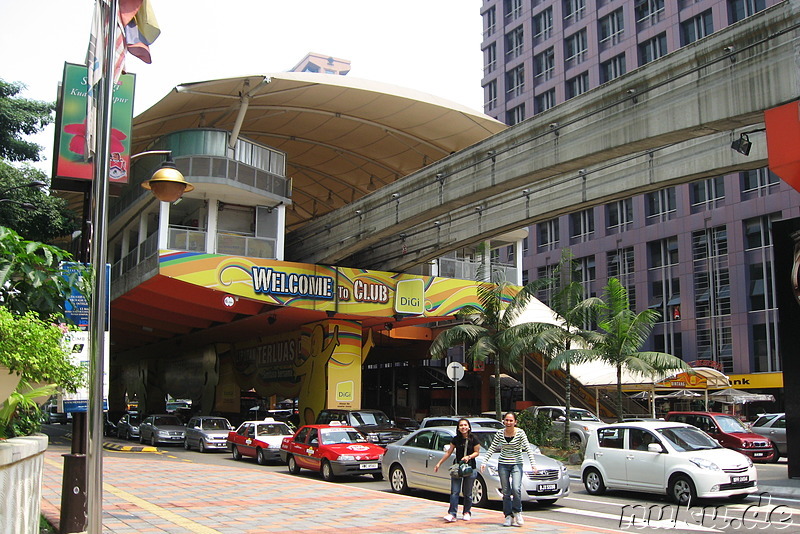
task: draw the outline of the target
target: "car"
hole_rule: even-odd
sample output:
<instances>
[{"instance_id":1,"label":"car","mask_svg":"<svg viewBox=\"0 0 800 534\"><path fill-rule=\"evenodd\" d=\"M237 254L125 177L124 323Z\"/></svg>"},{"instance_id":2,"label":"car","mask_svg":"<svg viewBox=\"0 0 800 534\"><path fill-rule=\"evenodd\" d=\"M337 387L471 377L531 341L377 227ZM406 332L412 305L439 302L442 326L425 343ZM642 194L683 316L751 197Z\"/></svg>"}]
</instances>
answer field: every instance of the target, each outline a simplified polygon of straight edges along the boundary
<instances>
[{"instance_id":1,"label":"car","mask_svg":"<svg viewBox=\"0 0 800 534\"><path fill-rule=\"evenodd\" d=\"M595 415L589 411L584 409L570 407L570 426L569 434L570 446L578 448L585 448L590 432L599 427L606 424ZM525 408L535 416L543 413L552 423L551 430L551 435L557 438L563 435L566 418L566 407L562 406L534 406Z\"/></svg>"},{"instance_id":2,"label":"car","mask_svg":"<svg viewBox=\"0 0 800 534\"><path fill-rule=\"evenodd\" d=\"M395 417L395 425L400 428L404 429L410 432L416 430L420 428L420 422L413 418L403 417Z\"/></svg>"},{"instance_id":3,"label":"car","mask_svg":"<svg viewBox=\"0 0 800 534\"><path fill-rule=\"evenodd\" d=\"M355 428L365 436L366 440L384 447L388 444L397 440L408 434L408 430L397 427L383 411L371 409L350 410L344 409L326 409L321 411L317 418L316 424L328 424L335 421Z\"/></svg>"},{"instance_id":4,"label":"car","mask_svg":"<svg viewBox=\"0 0 800 534\"><path fill-rule=\"evenodd\" d=\"M45 408L43 419L48 424L65 424L68 422L68 418L67 413L62 412L58 412L58 407L55 405L50 405Z\"/></svg>"},{"instance_id":5,"label":"car","mask_svg":"<svg viewBox=\"0 0 800 534\"><path fill-rule=\"evenodd\" d=\"M774 456L773 444L770 439L752 432L746 428L739 418L728 414L713 412L687 411L675 412L667 412L665 417L666 421L687 423L701 429L715 439L723 446L746 455L755 461L767 462L772 460Z\"/></svg>"},{"instance_id":6,"label":"car","mask_svg":"<svg viewBox=\"0 0 800 534\"><path fill-rule=\"evenodd\" d=\"M103 435L109 437L117 435L117 429L116 424L112 422L109 416L108 412L103 412Z\"/></svg>"},{"instance_id":7,"label":"car","mask_svg":"<svg viewBox=\"0 0 800 534\"><path fill-rule=\"evenodd\" d=\"M185 438L185 427L177 416L170 414L155 414L146 417L139 426L139 439L140 443L150 443L153 447L160 443L172 443L174 444L183 443Z\"/></svg>"},{"instance_id":8,"label":"car","mask_svg":"<svg viewBox=\"0 0 800 534\"><path fill-rule=\"evenodd\" d=\"M258 464L264 465L271 461L277 461L281 459L280 448L284 439L293 435L289 426L285 423L271 418L263 420L244 421L235 431L228 432L226 441L227 447L232 454L233 459L238 461L245 457L255 458Z\"/></svg>"},{"instance_id":9,"label":"car","mask_svg":"<svg viewBox=\"0 0 800 534\"><path fill-rule=\"evenodd\" d=\"M786 436L786 417L784 413L761 414L751 425L752 432L769 438L773 445L773 454L772 461L777 462L780 456L788 456Z\"/></svg>"},{"instance_id":10,"label":"car","mask_svg":"<svg viewBox=\"0 0 800 534\"><path fill-rule=\"evenodd\" d=\"M456 427L437 426L420 429L387 446L382 463L383 476L388 480L392 491L398 493L408 493L411 489L425 490L443 494L450 494L451 480L448 469L443 468L434 473L433 468L443 456L456 432ZM569 494L570 482L568 470L563 463L538 453L538 448L531 444L535 452L537 472L533 472L528 459L524 459L524 470L522 498L524 502L535 502L548 505ZM485 506L488 501L502 501L502 494L497 469L498 452L488 460L486 469L481 471L482 455L476 459L478 470L472 493L473 505ZM480 441L482 451L488 448L498 430L474 426L472 433Z\"/></svg>"},{"instance_id":11,"label":"car","mask_svg":"<svg viewBox=\"0 0 800 534\"><path fill-rule=\"evenodd\" d=\"M139 439L139 425L141 420L138 412L130 412L123 415L117 423L117 437L121 439Z\"/></svg>"},{"instance_id":12,"label":"car","mask_svg":"<svg viewBox=\"0 0 800 534\"><path fill-rule=\"evenodd\" d=\"M611 424L592 430L581 466L581 478L588 494L601 495L607 490L628 490L664 494L680 505L693 505L697 498L729 498L739 500L757 491L757 472L751 459L743 454L725 448L707 434L691 425L672 421L645 421Z\"/></svg>"},{"instance_id":13,"label":"car","mask_svg":"<svg viewBox=\"0 0 800 534\"><path fill-rule=\"evenodd\" d=\"M184 449L191 450L194 446L202 453L212 450L226 450L228 433L234 428L226 418L213 416L195 416L189 419L186 428L184 442Z\"/></svg>"},{"instance_id":14,"label":"car","mask_svg":"<svg viewBox=\"0 0 800 534\"><path fill-rule=\"evenodd\" d=\"M281 460L286 463L291 474L297 474L303 469L320 472L324 480L331 481L340 476L357 475L372 475L374 479L381 480L383 476L381 470L381 459L384 453L384 448L366 440L363 434L351 426L335 423L329 425L325 424L304 425L292 436L284 439L280 449Z\"/></svg>"},{"instance_id":15,"label":"car","mask_svg":"<svg viewBox=\"0 0 800 534\"><path fill-rule=\"evenodd\" d=\"M498 429L503 428L503 423L495 419L486 417L456 416L431 416L423 419L420 425L421 428L427 428L435 426L456 426L458 421L463 418L467 419L473 428L480 427Z\"/></svg>"}]
</instances>

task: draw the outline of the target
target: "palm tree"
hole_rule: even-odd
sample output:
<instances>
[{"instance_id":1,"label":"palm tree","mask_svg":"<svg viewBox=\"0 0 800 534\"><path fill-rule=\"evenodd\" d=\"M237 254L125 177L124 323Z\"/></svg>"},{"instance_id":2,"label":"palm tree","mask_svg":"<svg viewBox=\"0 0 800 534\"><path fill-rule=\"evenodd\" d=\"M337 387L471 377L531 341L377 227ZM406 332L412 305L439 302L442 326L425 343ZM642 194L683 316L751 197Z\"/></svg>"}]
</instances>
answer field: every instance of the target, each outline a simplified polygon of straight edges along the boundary
<instances>
[{"instance_id":1,"label":"palm tree","mask_svg":"<svg viewBox=\"0 0 800 534\"><path fill-rule=\"evenodd\" d=\"M592 322L601 301L594 297L584 298L584 288L578 280L576 266L569 249L564 249L560 261L553 278L540 279L530 284L532 292L546 288L551 290L551 298L548 304L553 313L553 322L530 322L519 325L521 342L512 349L512 356L538 351L548 362L547 371L563 370L565 374L565 408L567 419L564 424L563 447L569 443L569 419L571 404L571 365L595 359L599 356L593 351L592 346L598 338L598 334L587 328Z\"/></svg>"},{"instance_id":2,"label":"palm tree","mask_svg":"<svg viewBox=\"0 0 800 534\"><path fill-rule=\"evenodd\" d=\"M478 305L470 305L463 308L457 315L466 322L451 327L444 331L435 339L430 348L430 354L435 359L444 358L447 348L463 344L467 346L467 357L472 362L481 362L491 359L495 361L495 408L499 420L501 415L500 375L503 368L514 371L518 368L519 360L513 357L512 347L519 342L519 327L514 325L515 320L526 307L533 294L527 285L515 294L512 286L506 282L491 283L483 282L477 286Z\"/></svg>"},{"instance_id":3,"label":"palm tree","mask_svg":"<svg viewBox=\"0 0 800 534\"><path fill-rule=\"evenodd\" d=\"M600 308L598 326L601 331L601 337L594 347L602 360L616 367L617 384L616 408L618 421L622 421L622 369L652 377L669 370L690 370L689 366L678 357L662 352L650 351L640 352L639 350L650 335L655 324L662 317L658 311L647 309L637 314L631 308L627 289L615 278L610 278L604 289L603 303Z\"/></svg>"}]
</instances>

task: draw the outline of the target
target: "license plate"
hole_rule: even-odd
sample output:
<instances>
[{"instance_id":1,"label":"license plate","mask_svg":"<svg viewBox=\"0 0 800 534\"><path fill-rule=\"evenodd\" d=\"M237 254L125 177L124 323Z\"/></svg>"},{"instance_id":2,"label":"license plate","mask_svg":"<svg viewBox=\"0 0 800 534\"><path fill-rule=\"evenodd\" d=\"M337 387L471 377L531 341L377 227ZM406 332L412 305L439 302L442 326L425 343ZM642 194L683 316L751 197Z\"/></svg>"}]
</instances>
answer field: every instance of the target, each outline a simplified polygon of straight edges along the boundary
<instances>
[{"instance_id":1,"label":"license plate","mask_svg":"<svg viewBox=\"0 0 800 534\"><path fill-rule=\"evenodd\" d=\"M746 482L749 480L749 476L734 476L732 477L731 478L731 482L734 483Z\"/></svg>"},{"instance_id":2,"label":"license plate","mask_svg":"<svg viewBox=\"0 0 800 534\"><path fill-rule=\"evenodd\" d=\"M554 491L557 489L557 485L555 484L539 484L537 488L538 493L539 492Z\"/></svg>"},{"instance_id":3,"label":"license plate","mask_svg":"<svg viewBox=\"0 0 800 534\"><path fill-rule=\"evenodd\" d=\"M763 452L756 452L752 455L755 457L761 457L765 455L765 453Z\"/></svg>"},{"instance_id":4,"label":"license plate","mask_svg":"<svg viewBox=\"0 0 800 534\"><path fill-rule=\"evenodd\" d=\"M360 469L376 469L378 468L378 464L376 463L362 463L364 464L360 464Z\"/></svg>"}]
</instances>

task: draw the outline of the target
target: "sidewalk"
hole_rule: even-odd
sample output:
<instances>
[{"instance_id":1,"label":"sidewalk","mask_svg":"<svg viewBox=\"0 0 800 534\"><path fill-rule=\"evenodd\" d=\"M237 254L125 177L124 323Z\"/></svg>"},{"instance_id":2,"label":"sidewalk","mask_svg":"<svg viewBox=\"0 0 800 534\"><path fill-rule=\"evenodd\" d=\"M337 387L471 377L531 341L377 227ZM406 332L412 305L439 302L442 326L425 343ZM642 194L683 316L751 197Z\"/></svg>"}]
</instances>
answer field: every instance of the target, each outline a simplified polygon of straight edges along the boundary
<instances>
[{"instance_id":1,"label":"sidewalk","mask_svg":"<svg viewBox=\"0 0 800 534\"><path fill-rule=\"evenodd\" d=\"M189 462L180 459L152 462L135 453L129 457L104 456L103 532L110 534L245 534L314 532L337 534L347 530L362 533L441 533L457 528L460 533L509 532L501 526L503 518L500 511L476 508L471 522L446 523L442 520L447 503L350 486L327 483L313 477L291 475L235 466L225 467ZM46 452L45 456L42 495L42 513L56 528L59 524L63 459L60 452ZM527 514L529 520L524 527L525 532L561 534L598 533L618 533L622 531L583 526L544 519Z\"/></svg>"}]
</instances>

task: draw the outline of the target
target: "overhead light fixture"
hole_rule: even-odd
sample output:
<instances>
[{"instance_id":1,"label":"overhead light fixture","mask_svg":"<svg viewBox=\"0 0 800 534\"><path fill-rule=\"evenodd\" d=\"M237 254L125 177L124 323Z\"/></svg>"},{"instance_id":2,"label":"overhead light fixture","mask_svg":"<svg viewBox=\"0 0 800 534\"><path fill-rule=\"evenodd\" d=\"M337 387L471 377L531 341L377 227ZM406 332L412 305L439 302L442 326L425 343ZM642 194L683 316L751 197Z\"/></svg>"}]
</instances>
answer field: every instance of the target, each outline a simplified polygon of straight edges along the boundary
<instances>
[{"instance_id":1,"label":"overhead light fixture","mask_svg":"<svg viewBox=\"0 0 800 534\"><path fill-rule=\"evenodd\" d=\"M739 139L734 140L731 145L731 149L745 156L749 155L752 145L747 134L742 133Z\"/></svg>"}]
</instances>

